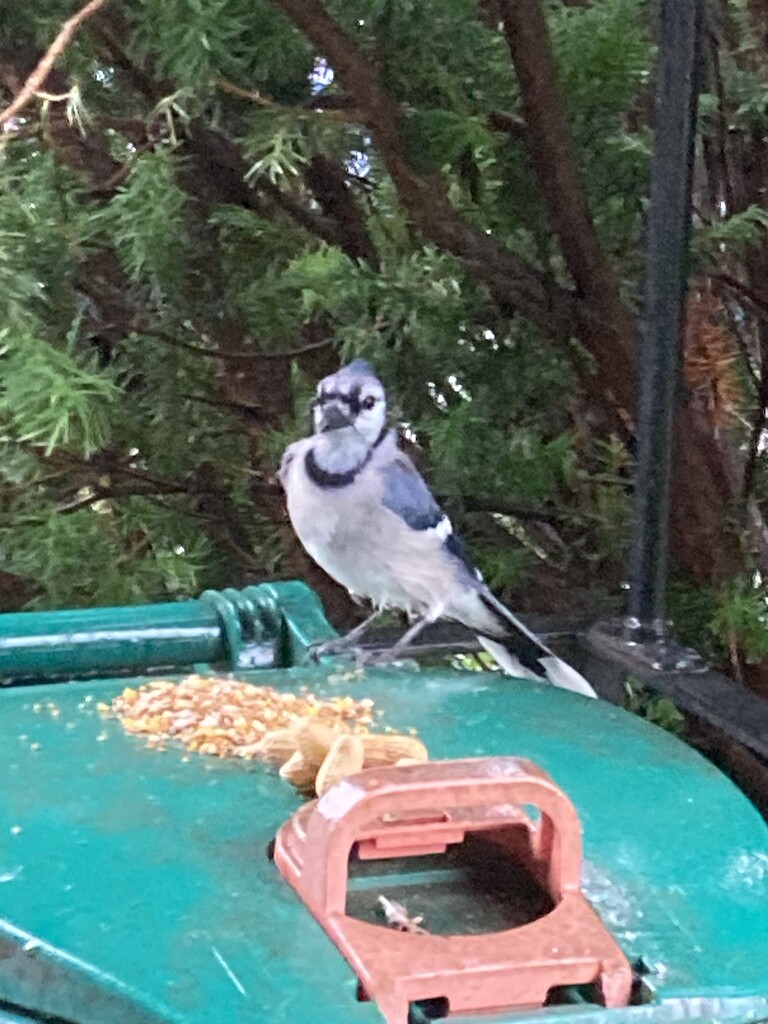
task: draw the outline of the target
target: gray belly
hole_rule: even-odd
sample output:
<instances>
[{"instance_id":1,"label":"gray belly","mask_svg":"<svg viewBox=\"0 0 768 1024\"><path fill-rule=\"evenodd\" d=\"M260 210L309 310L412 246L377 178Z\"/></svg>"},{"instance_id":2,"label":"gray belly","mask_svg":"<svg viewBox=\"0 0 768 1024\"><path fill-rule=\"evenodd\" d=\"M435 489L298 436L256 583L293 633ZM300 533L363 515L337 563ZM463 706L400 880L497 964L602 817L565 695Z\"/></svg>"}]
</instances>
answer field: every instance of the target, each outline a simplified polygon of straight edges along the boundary
<instances>
[{"instance_id":1,"label":"gray belly","mask_svg":"<svg viewBox=\"0 0 768 1024\"><path fill-rule=\"evenodd\" d=\"M409 586L404 586L393 555L396 551L398 538L392 536L391 514L387 513L376 499L375 487L369 493L365 488L320 490L302 473L295 473L287 486L287 506L292 525L303 547L318 565L346 589L381 606L400 608L410 611L422 611L424 604Z\"/></svg>"},{"instance_id":2,"label":"gray belly","mask_svg":"<svg viewBox=\"0 0 768 1024\"><path fill-rule=\"evenodd\" d=\"M369 597L367 582L370 572L368 553L374 510L370 501L356 499L348 490L320 490L302 474L295 473L287 490L287 503L290 520L301 543L311 557L340 584L361 596Z\"/></svg>"}]
</instances>

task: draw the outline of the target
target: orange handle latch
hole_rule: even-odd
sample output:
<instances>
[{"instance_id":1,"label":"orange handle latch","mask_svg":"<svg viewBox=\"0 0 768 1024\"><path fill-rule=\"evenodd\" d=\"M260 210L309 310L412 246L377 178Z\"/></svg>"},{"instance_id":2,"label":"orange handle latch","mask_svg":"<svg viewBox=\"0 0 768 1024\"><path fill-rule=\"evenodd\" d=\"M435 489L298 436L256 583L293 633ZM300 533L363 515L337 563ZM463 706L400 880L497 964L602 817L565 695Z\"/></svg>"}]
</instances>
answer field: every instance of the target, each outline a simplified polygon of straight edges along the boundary
<instances>
[{"instance_id":1,"label":"orange handle latch","mask_svg":"<svg viewBox=\"0 0 768 1024\"><path fill-rule=\"evenodd\" d=\"M304 806L278 831L274 855L279 871L301 897L355 971L365 996L376 1001L388 1024L406 1024L411 1002L440 999L452 1014L542 1007L552 987L596 983L607 1008L628 1005L633 975L627 959L581 892L581 830L577 812L565 794L542 769L529 761L511 757L490 757L368 769L334 786L318 800ZM550 896L554 909L528 924L492 934L444 936L396 931L346 915L349 857L354 847L360 859L380 859L438 853L480 831L518 863L522 862ZM531 804L541 812L535 822L524 809Z\"/></svg>"}]
</instances>

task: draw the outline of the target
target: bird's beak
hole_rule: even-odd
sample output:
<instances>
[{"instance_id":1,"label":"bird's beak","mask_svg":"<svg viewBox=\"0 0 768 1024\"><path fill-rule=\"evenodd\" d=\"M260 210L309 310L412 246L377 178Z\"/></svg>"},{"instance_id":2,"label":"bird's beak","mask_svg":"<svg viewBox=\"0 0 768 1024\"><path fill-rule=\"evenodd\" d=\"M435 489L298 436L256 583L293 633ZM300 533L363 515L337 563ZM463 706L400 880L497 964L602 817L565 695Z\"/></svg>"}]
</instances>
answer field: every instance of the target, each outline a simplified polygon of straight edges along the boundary
<instances>
[{"instance_id":1,"label":"bird's beak","mask_svg":"<svg viewBox=\"0 0 768 1024\"><path fill-rule=\"evenodd\" d=\"M350 419L335 405L329 405L323 412L320 420L319 429L321 433L342 429L351 425Z\"/></svg>"}]
</instances>

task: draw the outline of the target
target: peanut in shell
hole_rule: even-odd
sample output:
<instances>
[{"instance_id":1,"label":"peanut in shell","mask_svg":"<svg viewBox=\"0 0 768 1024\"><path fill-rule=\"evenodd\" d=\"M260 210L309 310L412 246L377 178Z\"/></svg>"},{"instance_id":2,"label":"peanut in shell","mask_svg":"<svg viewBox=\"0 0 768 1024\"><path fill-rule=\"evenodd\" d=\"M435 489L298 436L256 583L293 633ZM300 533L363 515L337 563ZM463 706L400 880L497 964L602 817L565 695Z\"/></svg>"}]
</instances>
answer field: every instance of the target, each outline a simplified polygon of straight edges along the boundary
<instances>
[{"instance_id":1,"label":"peanut in shell","mask_svg":"<svg viewBox=\"0 0 768 1024\"><path fill-rule=\"evenodd\" d=\"M362 740L360 736L350 734L338 736L327 755L318 772L315 782L315 791L318 796L322 796L326 791L344 779L362 770L364 762L364 750Z\"/></svg>"}]
</instances>

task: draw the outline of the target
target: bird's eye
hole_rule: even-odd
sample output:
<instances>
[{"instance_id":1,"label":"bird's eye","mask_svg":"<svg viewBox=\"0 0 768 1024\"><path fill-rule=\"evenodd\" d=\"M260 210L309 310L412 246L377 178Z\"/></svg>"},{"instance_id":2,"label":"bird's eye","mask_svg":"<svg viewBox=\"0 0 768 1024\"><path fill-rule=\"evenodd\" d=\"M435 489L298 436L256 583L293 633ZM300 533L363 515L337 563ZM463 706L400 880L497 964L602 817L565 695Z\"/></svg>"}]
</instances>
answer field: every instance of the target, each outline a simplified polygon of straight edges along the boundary
<instances>
[{"instance_id":1,"label":"bird's eye","mask_svg":"<svg viewBox=\"0 0 768 1024\"><path fill-rule=\"evenodd\" d=\"M372 410L376 403L376 400L374 396L367 396L361 403L363 409L368 410Z\"/></svg>"}]
</instances>

